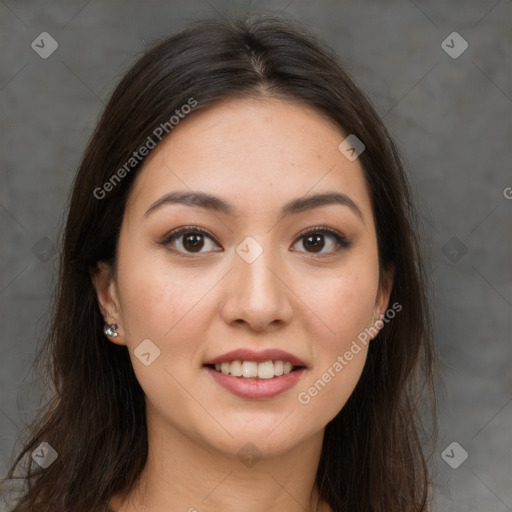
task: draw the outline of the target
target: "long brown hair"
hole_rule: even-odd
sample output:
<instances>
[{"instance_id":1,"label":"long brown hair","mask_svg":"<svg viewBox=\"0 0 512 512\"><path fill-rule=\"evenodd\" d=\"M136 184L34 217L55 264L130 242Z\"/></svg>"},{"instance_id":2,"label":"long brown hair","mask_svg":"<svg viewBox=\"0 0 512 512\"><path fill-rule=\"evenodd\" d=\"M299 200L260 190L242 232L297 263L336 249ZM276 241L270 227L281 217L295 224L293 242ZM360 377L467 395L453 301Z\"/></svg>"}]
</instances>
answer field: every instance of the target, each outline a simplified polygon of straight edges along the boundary
<instances>
[{"instance_id":1,"label":"long brown hair","mask_svg":"<svg viewBox=\"0 0 512 512\"><path fill-rule=\"evenodd\" d=\"M431 498L426 442L436 436L435 363L425 276L411 195L398 151L374 109L329 49L297 22L280 16L268 16L203 20L160 42L139 59L121 80L110 99L89 142L73 186L61 247L59 275L49 336L35 359L48 376L50 396L46 405L32 423L27 440L4 481L4 486L20 477L26 486L13 511L105 511L111 495L132 489L145 465L148 450L144 394L134 374L127 349L107 342L90 272L100 260L115 263L118 235L131 185L145 158L126 168L123 177L99 195L98 188L102 188L164 122L169 129L169 119L193 97L197 111L226 98L269 96L288 98L312 107L336 123L345 134L354 134L367 146L359 157L369 187L376 226L381 270L395 268L390 304L399 303L404 310L385 326L370 345L366 364L357 386L345 406L327 426L316 481L320 491L335 512L397 512L428 511ZM43 470L29 457L45 441L59 454L50 466ZM21 476L13 476L25 459L29 460ZM426 412L430 412L429 433L424 429Z\"/></svg>"}]
</instances>

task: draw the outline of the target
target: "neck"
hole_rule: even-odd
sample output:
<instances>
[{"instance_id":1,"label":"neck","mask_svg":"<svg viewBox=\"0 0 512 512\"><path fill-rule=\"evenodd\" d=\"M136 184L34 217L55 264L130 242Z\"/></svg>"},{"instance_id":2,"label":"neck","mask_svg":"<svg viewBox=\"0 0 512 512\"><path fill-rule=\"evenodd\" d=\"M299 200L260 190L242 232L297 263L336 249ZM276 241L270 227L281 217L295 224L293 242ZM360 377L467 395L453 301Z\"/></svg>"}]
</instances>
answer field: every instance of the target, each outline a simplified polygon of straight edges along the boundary
<instances>
[{"instance_id":1,"label":"neck","mask_svg":"<svg viewBox=\"0 0 512 512\"><path fill-rule=\"evenodd\" d=\"M181 510L189 512L216 512L220 510L227 512L243 510L247 512L273 511L302 512L326 512L331 510L320 498L315 479L320 457L323 438L323 429L287 452L265 456L259 460L253 447L246 446L248 457L243 458L235 452L231 454L222 452L171 427L160 419L153 417L153 421L148 424L148 460L135 489L123 498L116 496L111 501L112 509L118 512L131 512L142 510L161 512L172 510ZM238 443L242 448L247 442Z\"/></svg>"}]
</instances>

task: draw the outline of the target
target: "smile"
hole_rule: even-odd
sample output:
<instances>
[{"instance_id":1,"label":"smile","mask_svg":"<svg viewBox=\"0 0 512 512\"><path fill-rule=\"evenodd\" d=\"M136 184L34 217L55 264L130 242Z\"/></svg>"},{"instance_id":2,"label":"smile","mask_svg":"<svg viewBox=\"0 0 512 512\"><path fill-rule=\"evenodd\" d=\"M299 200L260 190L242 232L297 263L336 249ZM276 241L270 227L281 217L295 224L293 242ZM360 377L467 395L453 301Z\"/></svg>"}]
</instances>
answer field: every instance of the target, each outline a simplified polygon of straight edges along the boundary
<instances>
[{"instance_id":1,"label":"smile","mask_svg":"<svg viewBox=\"0 0 512 512\"><path fill-rule=\"evenodd\" d=\"M211 376L216 384L233 394L243 398L260 400L271 399L285 392L295 386L306 370L306 364L303 360L291 353L278 349L269 349L261 351L256 351L249 349L238 349L218 356L205 362L202 366Z\"/></svg>"},{"instance_id":2,"label":"smile","mask_svg":"<svg viewBox=\"0 0 512 512\"><path fill-rule=\"evenodd\" d=\"M295 370L297 367L293 366L291 362L279 360L273 361L271 360L262 362L250 361L244 361L237 360L230 362L224 362L209 366L212 367L218 372L220 372L226 375L231 375L235 377L246 378L270 379L288 374Z\"/></svg>"}]
</instances>

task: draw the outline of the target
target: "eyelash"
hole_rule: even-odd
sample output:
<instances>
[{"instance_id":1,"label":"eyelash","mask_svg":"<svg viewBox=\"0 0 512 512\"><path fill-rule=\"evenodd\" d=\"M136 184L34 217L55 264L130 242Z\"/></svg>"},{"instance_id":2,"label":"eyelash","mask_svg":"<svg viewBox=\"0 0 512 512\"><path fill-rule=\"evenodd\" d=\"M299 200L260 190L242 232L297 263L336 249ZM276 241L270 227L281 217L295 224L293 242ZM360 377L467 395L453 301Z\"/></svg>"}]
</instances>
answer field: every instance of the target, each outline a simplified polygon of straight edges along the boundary
<instances>
[{"instance_id":1,"label":"eyelash","mask_svg":"<svg viewBox=\"0 0 512 512\"><path fill-rule=\"evenodd\" d=\"M339 233L325 226L318 226L316 227L309 228L299 234L293 245L302 239L312 234L317 234L328 235L333 238L337 248L329 253L318 253L303 251L295 251L298 252L304 252L320 258L335 254L341 251L341 250L351 248L352 242ZM172 242L185 234L200 234L206 236L215 242L215 244L220 245L210 233L206 230L197 226L183 226L185 227L180 227L166 235L160 244L164 246L168 246ZM182 252L171 247L170 249L173 252L185 257L194 257L194 254L199 254L201 253Z\"/></svg>"}]
</instances>

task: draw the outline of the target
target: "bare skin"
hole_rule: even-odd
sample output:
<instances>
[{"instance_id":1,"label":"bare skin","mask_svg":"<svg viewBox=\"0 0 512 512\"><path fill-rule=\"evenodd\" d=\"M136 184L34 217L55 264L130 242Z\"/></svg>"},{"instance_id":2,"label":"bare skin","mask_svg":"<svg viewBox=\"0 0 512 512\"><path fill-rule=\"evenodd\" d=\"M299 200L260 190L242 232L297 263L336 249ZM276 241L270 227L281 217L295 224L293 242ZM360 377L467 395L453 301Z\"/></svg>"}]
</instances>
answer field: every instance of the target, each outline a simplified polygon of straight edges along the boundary
<instances>
[{"instance_id":1,"label":"bare skin","mask_svg":"<svg viewBox=\"0 0 512 512\"><path fill-rule=\"evenodd\" d=\"M236 511L259 512L324 512L332 510L320 497L314 482L326 424L341 410L358 382L365 363L368 346L360 344L362 349L338 372L331 370L338 357L348 352L354 340L387 310L392 278L386 274L380 279L376 235L370 197L359 160L349 161L337 148L346 135L314 110L291 102L269 98L254 100L229 100L185 118L159 146L153 150L135 181L127 203L120 235L117 272L101 263L94 281L105 322L117 324L119 336L110 342L128 346L134 370L146 396L149 452L148 462L135 489L124 499L120 493L111 499L111 507L118 512L182 510L192 512ZM210 359L239 348L284 350L302 359L307 365L296 385L272 398L256 399L238 397L218 384L204 364ZM177 191L209 193L232 205L236 215L192 205L167 203L146 211L164 195ZM282 206L296 199L332 192L346 195L356 208L335 202L280 217ZM143 365L133 351L147 338L161 353L149 366ZM235 251L247 237L252 237L263 252L250 264ZM347 239L351 246L339 246L333 236L316 230L304 235L306 228L327 227ZM258 460L249 467L237 454L248 442ZM310 388L330 369L330 380L319 392L307 393ZM192 228L164 245L165 236L183 225ZM307 404L298 400L300 392L310 397ZM193 226L205 229L209 234L196 233Z\"/></svg>"}]
</instances>

